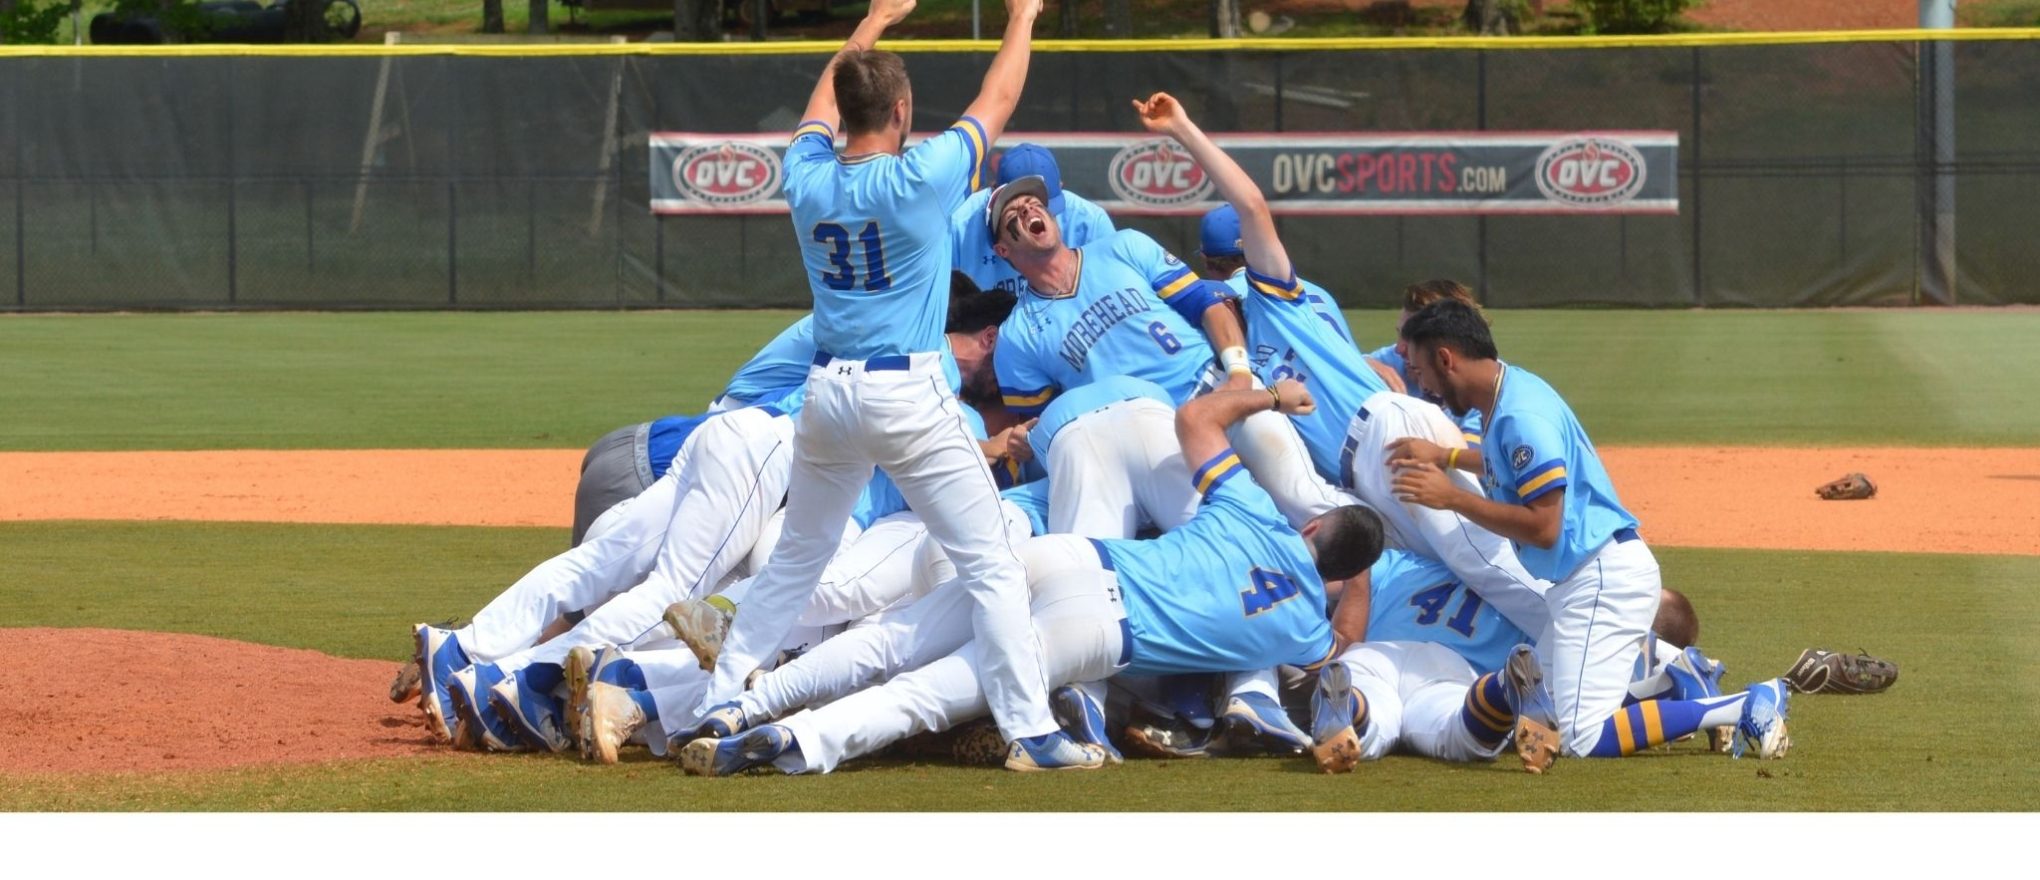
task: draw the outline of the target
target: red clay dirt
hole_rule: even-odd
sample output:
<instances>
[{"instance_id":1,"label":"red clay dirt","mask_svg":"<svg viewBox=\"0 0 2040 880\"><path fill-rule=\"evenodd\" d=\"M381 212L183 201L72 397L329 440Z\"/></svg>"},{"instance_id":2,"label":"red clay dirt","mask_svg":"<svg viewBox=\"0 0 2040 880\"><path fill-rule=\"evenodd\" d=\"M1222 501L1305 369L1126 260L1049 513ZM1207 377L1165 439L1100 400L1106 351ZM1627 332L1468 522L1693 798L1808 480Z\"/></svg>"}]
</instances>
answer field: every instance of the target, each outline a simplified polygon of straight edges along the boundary
<instances>
[{"instance_id":1,"label":"red clay dirt","mask_svg":"<svg viewBox=\"0 0 2040 880\"><path fill-rule=\"evenodd\" d=\"M341 659L309 650L287 649L195 635L98 629L37 629L0 629L8 648L0 669L0 741L0 774L206 770L252 765L313 763L341 759L406 756L434 750L416 706L392 704L385 696L394 663Z\"/></svg>"}]
</instances>

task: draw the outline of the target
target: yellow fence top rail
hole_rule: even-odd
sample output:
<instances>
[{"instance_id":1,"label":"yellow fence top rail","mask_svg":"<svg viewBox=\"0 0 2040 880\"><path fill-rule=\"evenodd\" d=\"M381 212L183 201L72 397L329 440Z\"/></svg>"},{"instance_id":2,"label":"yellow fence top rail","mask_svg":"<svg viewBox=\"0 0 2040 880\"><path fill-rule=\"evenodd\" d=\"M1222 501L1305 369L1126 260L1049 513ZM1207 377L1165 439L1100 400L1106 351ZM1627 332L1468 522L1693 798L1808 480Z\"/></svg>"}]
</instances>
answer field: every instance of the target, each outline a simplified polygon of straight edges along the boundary
<instances>
[{"instance_id":1,"label":"yellow fence top rail","mask_svg":"<svg viewBox=\"0 0 2040 880\"><path fill-rule=\"evenodd\" d=\"M1908 29L1849 31L1726 33L1575 37L1462 37L1037 40L1035 50L1050 53L1093 53L1181 51L1245 51L1268 52L1446 50L1538 50L1744 46L1935 41L2040 41L2040 27L1942 30ZM151 46L0 46L0 57L293 57L416 56L536 57L634 55L793 55L834 53L842 44L822 41L770 41L722 43L464 44L391 44L260 45L226 44ZM994 40L884 40L884 48L903 53L991 53L998 46Z\"/></svg>"}]
</instances>

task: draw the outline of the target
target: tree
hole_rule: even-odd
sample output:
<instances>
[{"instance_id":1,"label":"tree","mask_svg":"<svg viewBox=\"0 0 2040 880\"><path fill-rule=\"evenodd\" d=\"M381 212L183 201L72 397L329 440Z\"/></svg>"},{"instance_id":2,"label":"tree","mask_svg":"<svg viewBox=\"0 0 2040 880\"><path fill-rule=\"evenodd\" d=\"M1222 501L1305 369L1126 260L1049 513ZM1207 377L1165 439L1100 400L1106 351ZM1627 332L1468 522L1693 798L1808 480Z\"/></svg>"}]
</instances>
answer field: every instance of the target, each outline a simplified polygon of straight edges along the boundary
<instances>
[{"instance_id":1,"label":"tree","mask_svg":"<svg viewBox=\"0 0 2040 880\"><path fill-rule=\"evenodd\" d=\"M722 32L722 0L674 0L675 32L676 41L696 41L711 42L720 40Z\"/></svg>"}]
</instances>

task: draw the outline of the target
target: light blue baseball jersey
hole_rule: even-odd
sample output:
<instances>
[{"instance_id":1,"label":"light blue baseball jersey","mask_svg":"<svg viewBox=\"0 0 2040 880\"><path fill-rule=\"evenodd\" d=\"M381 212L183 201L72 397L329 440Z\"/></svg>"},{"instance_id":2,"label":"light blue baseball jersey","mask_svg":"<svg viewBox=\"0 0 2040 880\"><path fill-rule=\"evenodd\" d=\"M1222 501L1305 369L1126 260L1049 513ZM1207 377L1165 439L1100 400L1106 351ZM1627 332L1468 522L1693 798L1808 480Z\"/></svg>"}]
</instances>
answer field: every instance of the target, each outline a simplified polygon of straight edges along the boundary
<instances>
[{"instance_id":1,"label":"light blue baseball jersey","mask_svg":"<svg viewBox=\"0 0 2040 880\"><path fill-rule=\"evenodd\" d=\"M748 403L754 403L766 399L769 392L788 387L804 385L815 356L814 319L812 314L802 317L770 340L748 361L737 370L723 392L723 397Z\"/></svg>"},{"instance_id":2,"label":"light blue baseball jersey","mask_svg":"<svg viewBox=\"0 0 2040 880\"><path fill-rule=\"evenodd\" d=\"M1038 415L1057 394L1111 376L1133 376L1161 386L1176 404L1196 394L1200 380L1213 361L1213 352L1199 327L1204 309L1220 301L1224 288L1201 279L1147 235L1133 230L1120 230L1108 238L1075 250L1079 266L1075 291L1069 296L1049 298L1034 290L1023 296L1001 328L995 352L995 369L1006 408L1022 415Z\"/></svg>"},{"instance_id":3,"label":"light blue baseball jersey","mask_svg":"<svg viewBox=\"0 0 2040 880\"><path fill-rule=\"evenodd\" d=\"M1027 435L1036 461L1045 461L1055 435L1075 419L1114 403L1141 398L1150 399L1174 407L1166 391L1152 382L1128 376L1107 376L1057 396L1041 413L1036 424Z\"/></svg>"},{"instance_id":4,"label":"light blue baseball jersey","mask_svg":"<svg viewBox=\"0 0 2040 880\"><path fill-rule=\"evenodd\" d=\"M1284 378L1294 378L1306 385L1317 403L1311 415L1290 416L1320 475L1342 486L1346 479L1339 462L1350 424L1366 398L1387 389L1385 382L1365 362L1339 316L1338 305L1322 293L1313 295L1298 278L1276 279L1248 268L1227 282L1241 296L1249 353L1256 375L1270 387Z\"/></svg>"},{"instance_id":5,"label":"light blue baseball jersey","mask_svg":"<svg viewBox=\"0 0 2040 880\"><path fill-rule=\"evenodd\" d=\"M1129 674L1155 674L1250 671L1286 664L1315 668L1330 658L1333 646L1323 585L1305 540L1284 520L1268 494L1245 473L1237 453L1228 448L1192 473L1204 501L1191 521L1152 540L1096 540L1103 561L1117 573L1122 601L1134 640Z\"/></svg>"},{"instance_id":6,"label":"light blue baseball jersey","mask_svg":"<svg viewBox=\"0 0 2040 880\"><path fill-rule=\"evenodd\" d=\"M1431 642L1450 648L1480 673L1498 671L1515 645L1530 641L1526 635L1472 591L1463 586L1443 563L1404 550L1386 549L1371 570L1370 606L1367 641Z\"/></svg>"},{"instance_id":7,"label":"light blue baseball jersey","mask_svg":"<svg viewBox=\"0 0 2040 880\"><path fill-rule=\"evenodd\" d=\"M949 220L955 210L979 185L987 138L981 122L966 116L944 132L921 142L898 156L880 153L840 159L835 152L831 127L816 120L801 124L785 156L785 194L814 299L814 338L818 349L840 358L861 359L939 350L946 321L952 254Z\"/></svg>"},{"instance_id":8,"label":"light blue baseball jersey","mask_svg":"<svg viewBox=\"0 0 2040 880\"><path fill-rule=\"evenodd\" d=\"M1572 410L1546 381L1522 368L1504 364L1493 414L1484 436L1484 486L1489 498L1502 503L1523 504L1564 488L1563 515L1557 543L1550 550L1519 544L1519 557L1530 574L1555 582L1562 581L1623 529L1634 529L1639 522L1622 506L1598 455Z\"/></svg>"},{"instance_id":9,"label":"light blue baseball jersey","mask_svg":"<svg viewBox=\"0 0 2040 880\"><path fill-rule=\"evenodd\" d=\"M1396 371L1405 385L1406 393L1439 406L1460 428L1470 448L1479 449L1481 442L1482 417L1479 410L1472 409L1462 413L1455 412L1444 405L1441 400L1425 392L1415 379L1406 359L1397 352L1394 343L1366 355Z\"/></svg>"},{"instance_id":10,"label":"light blue baseball jersey","mask_svg":"<svg viewBox=\"0 0 2040 880\"><path fill-rule=\"evenodd\" d=\"M951 217L955 269L966 273L981 290L999 288L1022 295L1030 290L1024 277L993 250L993 241L985 216L992 193L988 188L970 197ZM1111 218L1104 209L1073 192L1063 190L1064 208L1055 218L1065 245L1077 248L1110 235L1115 231Z\"/></svg>"}]
</instances>

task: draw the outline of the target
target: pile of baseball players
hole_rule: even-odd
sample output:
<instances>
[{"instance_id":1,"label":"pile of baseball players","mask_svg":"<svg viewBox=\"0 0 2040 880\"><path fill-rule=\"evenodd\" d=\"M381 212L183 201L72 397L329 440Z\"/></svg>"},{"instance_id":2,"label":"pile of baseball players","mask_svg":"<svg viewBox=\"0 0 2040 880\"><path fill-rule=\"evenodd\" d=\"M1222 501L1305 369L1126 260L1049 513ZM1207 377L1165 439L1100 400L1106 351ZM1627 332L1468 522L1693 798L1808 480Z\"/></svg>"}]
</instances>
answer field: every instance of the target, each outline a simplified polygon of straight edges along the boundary
<instances>
[{"instance_id":1,"label":"pile of baseball players","mask_svg":"<svg viewBox=\"0 0 2040 880\"><path fill-rule=\"evenodd\" d=\"M1615 758L1704 732L1718 749L1770 758L1785 754L1787 690L1775 679L1724 695L1720 666L1698 650L1692 609L1670 591L1579 421L1551 385L1501 356L1471 292L1449 281L1411 285L1391 344L1363 354L1332 295L1298 277L1258 187L1165 93L1134 103L1141 123L1194 156L1227 204L1203 218L1199 271L1062 186L1052 156L1036 145L1009 147L986 182L987 159L1021 95L1039 0L1009 0L1009 22L978 97L951 128L904 150L913 104L904 64L870 46L913 2L879 0L820 79L785 157L785 188L815 307L740 368L706 412L624 428L599 440L584 463L572 549L539 565L457 629L418 625L414 678L429 729L460 748L571 751L607 764L633 744L675 757L689 774L723 776L768 763L788 772L822 772L916 736L978 723L955 749L1020 770L1087 769L1141 755L1309 753L1326 773L1401 751L1455 761L1490 761L1511 742L1533 773L1563 756Z\"/></svg>"}]
</instances>

